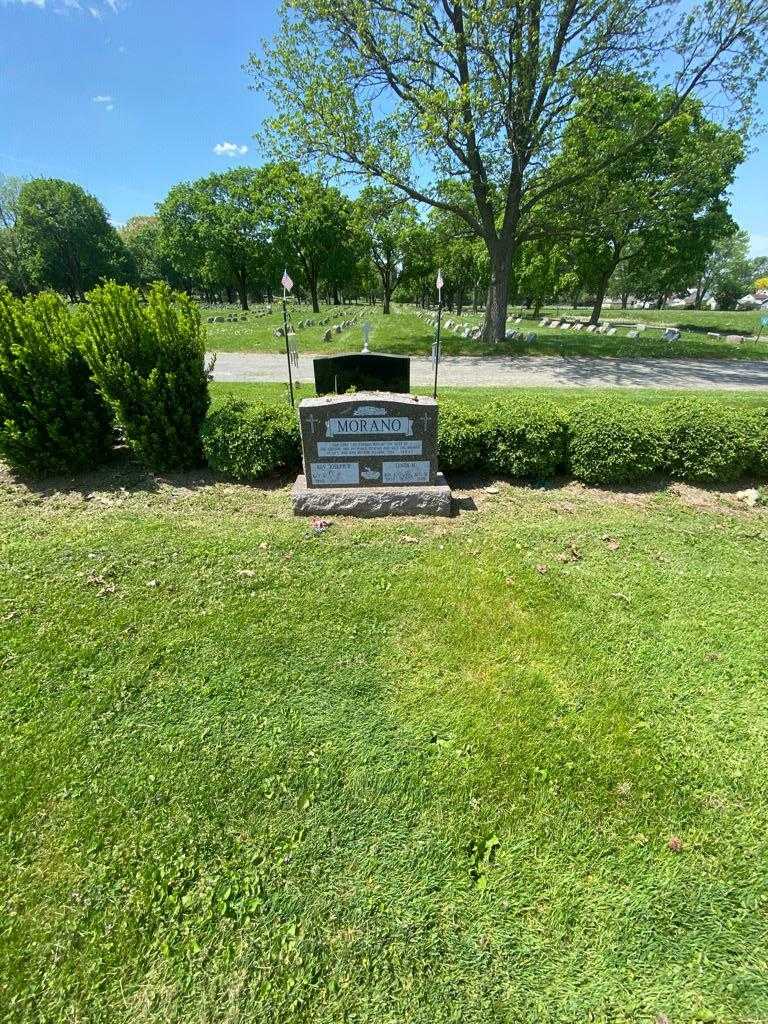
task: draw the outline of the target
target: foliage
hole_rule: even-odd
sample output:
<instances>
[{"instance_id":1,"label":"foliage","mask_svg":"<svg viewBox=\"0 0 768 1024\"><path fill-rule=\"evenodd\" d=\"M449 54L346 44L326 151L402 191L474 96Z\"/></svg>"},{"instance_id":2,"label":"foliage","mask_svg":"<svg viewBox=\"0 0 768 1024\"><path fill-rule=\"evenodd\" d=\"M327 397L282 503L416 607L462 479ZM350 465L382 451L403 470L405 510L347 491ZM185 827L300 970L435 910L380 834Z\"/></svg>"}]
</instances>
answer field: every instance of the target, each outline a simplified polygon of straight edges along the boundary
<instances>
[{"instance_id":1,"label":"foliage","mask_svg":"<svg viewBox=\"0 0 768 1024\"><path fill-rule=\"evenodd\" d=\"M572 238L572 261L583 285L595 298L591 322L597 323L610 278L623 263L633 267L636 294L666 295L679 290L700 271L716 236L731 225L722 197L744 152L740 134L726 131L703 116L701 104L690 99L681 106L674 94L651 87L634 75L618 75L584 83L576 117L564 133L562 151L545 170L545 177L561 175L589 164L601 153L606 166L599 174L548 200L539 216ZM651 132L652 137L639 152L625 152L621 159L609 159L628 137L642 137ZM653 135L652 127L665 121L663 130Z\"/></svg>"},{"instance_id":2,"label":"foliage","mask_svg":"<svg viewBox=\"0 0 768 1024\"><path fill-rule=\"evenodd\" d=\"M129 282L135 279L135 269L131 257L99 201L76 184L61 180L40 178L23 182L18 198L15 228L23 248L29 255L27 266L28 276L35 287L51 288L63 292L74 301L81 300L87 290L106 278Z\"/></svg>"},{"instance_id":3,"label":"foliage","mask_svg":"<svg viewBox=\"0 0 768 1024\"><path fill-rule=\"evenodd\" d=\"M118 232L132 258L136 271L136 279L139 287L145 288L153 282L166 279L174 273L162 257L160 236L161 232L159 218L155 216L134 216Z\"/></svg>"},{"instance_id":4,"label":"foliage","mask_svg":"<svg viewBox=\"0 0 768 1024\"><path fill-rule=\"evenodd\" d=\"M483 340L501 342L504 336L509 275L517 246L533 237L533 220L542 202L600 178L607 167L641 157L679 113L688 97L710 97L713 106L731 108L739 125L745 128L767 63L763 42L768 16L763 0L745 0L739 5L712 0L690 9L684 0L558 0L543 6L535 0L524 0L512 7L504 0L478 0L438 4L425 0L394 4L380 0L348 5L319 0L292 0L284 5L279 34L250 62L256 86L266 90L277 114L266 123L272 146L294 159L324 164L398 190L409 199L448 211L461 219L486 248L491 270ZM561 146L564 131L578 119L584 84L626 71L629 64L668 88L673 99L657 120L649 120L641 133L622 136L617 147L584 154L577 167L561 162L558 174L543 175L542 169ZM441 183L451 180L467 186L449 199L440 193Z\"/></svg>"},{"instance_id":5,"label":"foliage","mask_svg":"<svg viewBox=\"0 0 768 1024\"><path fill-rule=\"evenodd\" d=\"M768 290L768 277L760 277L754 281L754 287L753 285L755 291L762 290Z\"/></svg>"},{"instance_id":6,"label":"foliage","mask_svg":"<svg viewBox=\"0 0 768 1024\"><path fill-rule=\"evenodd\" d=\"M745 230L732 230L717 237L698 284L697 298L701 299L707 291L712 293L720 309L734 309L739 299L753 289L753 261L749 258L750 236Z\"/></svg>"},{"instance_id":7,"label":"foliage","mask_svg":"<svg viewBox=\"0 0 768 1024\"><path fill-rule=\"evenodd\" d=\"M376 269L380 279L383 296L383 312L389 315L391 297L404 267L406 256L416 241L414 234L417 224L415 208L392 189L370 186L362 190L354 205L354 212L356 229L365 241L366 251Z\"/></svg>"},{"instance_id":8,"label":"foliage","mask_svg":"<svg viewBox=\"0 0 768 1024\"><path fill-rule=\"evenodd\" d=\"M567 445L567 426L565 418L555 405L548 401L530 401L522 399L505 402L497 401L489 409L487 470L519 479L545 479L554 476L565 468Z\"/></svg>"},{"instance_id":9,"label":"foliage","mask_svg":"<svg viewBox=\"0 0 768 1024\"><path fill-rule=\"evenodd\" d=\"M238 480L255 480L277 472L297 468L301 463L300 437L297 417L294 411L283 405L257 404L231 399L208 416L202 431L203 447L208 464L214 469Z\"/></svg>"},{"instance_id":10,"label":"foliage","mask_svg":"<svg viewBox=\"0 0 768 1024\"><path fill-rule=\"evenodd\" d=\"M633 402L606 398L602 400L580 403L568 417L568 454L570 469L574 476L586 483L606 485L638 483L663 474L666 468L666 450L657 409Z\"/></svg>"},{"instance_id":11,"label":"foliage","mask_svg":"<svg viewBox=\"0 0 768 1024\"><path fill-rule=\"evenodd\" d=\"M737 480L758 468L759 444L761 439L760 420L753 412L690 398L664 404L660 409L661 422L666 448L666 460L671 476L692 482L725 484Z\"/></svg>"},{"instance_id":12,"label":"foliage","mask_svg":"<svg viewBox=\"0 0 768 1024\"><path fill-rule=\"evenodd\" d=\"M192 467L202 461L200 432L209 403L208 385L211 374L205 365L205 339L198 306L185 295L174 293L164 284L158 283L149 290L145 305L136 289L111 283L90 291L85 321L85 352L94 377L125 435L128 446L151 468L161 470Z\"/></svg>"},{"instance_id":13,"label":"foliage","mask_svg":"<svg viewBox=\"0 0 768 1024\"><path fill-rule=\"evenodd\" d=\"M239 167L195 181L174 186L158 208L162 251L179 274L211 283L222 280L236 289L242 308L248 310L249 289L266 275L274 275L276 270L271 247L273 231L268 209L268 173L262 168Z\"/></svg>"},{"instance_id":14,"label":"foliage","mask_svg":"<svg viewBox=\"0 0 768 1024\"><path fill-rule=\"evenodd\" d=\"M489 415L481 409L452 402L446 403L440 402L438 420L438 456L440 469L449 472L465 472L486 468L489 448Z\"/></svg>"},{"instance_id":15,"label":"foliage","mask_svg":"<svg viewBox=\"0 0 768 1024\"><path fill-rule=\"evenodd\" d=\"M80 326L75 316L60 296L48 292L23 301L12 297L7 289L0 288L0 452L15 470L41 475L89 470L103 462L112 449L112 429L110 412L97 391L79 345Z\"/></svg>"}]
</instances>

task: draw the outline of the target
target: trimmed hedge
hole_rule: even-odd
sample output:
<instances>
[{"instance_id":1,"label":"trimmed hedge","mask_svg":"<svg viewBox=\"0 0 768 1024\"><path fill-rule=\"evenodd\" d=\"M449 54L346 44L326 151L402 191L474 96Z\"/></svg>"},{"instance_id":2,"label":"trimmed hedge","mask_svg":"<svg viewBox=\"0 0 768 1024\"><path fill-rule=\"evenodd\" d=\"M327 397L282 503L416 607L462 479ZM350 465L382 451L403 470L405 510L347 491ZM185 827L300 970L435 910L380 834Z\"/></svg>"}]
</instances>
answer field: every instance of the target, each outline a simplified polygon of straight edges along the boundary
<instances>
[{"instance_id":1,"label":"trimmed hedge","mask_svg":"<svg viewBox=\"0 0 768 1024\"><path fill-rule=\"evenodd\" d=\"M761 427L760 418L753 412L695 399L681 399L662 404L659 413L667 451L667 470L673 478L701 483L729 483L760 470L759 452Z\"/></svg>"},{"instance_id":2,"label":"trimmed hedge","mask_svg":"<svg viewBox=\"0 0 768 1024\"><path fill-rule=\"evenodd\" d=\"M202 464L201 430L209 405L210 369L205 366L205 338L198 305L184 294L173 292L166 284L156 284L149 291L146 304L136 289L110 282L89 292L85 329L85 353L98 388L110 406L130 448L152 469L164 471Z\"/></svg>"},{"instance_id":3,"label":"trimmed hedge","mask_svg":"<svg viewBox=\"0 0 768 1024\"><path fill-rule=\"evenodd\" d=\"M0 288L0 453L15 470L36 475L86 471L104 462L113 448L112 416L95 385L80 347L80 324L70 307L56 293L46 293L22 301L12 297L7 289Z\"/></svg>"},{"instance_id":4,"label":"trimmed hedge","mask_svg":"<svg viewBox=\"0 0 768 1024\"><path fill-rule=\"evenodd\" d=\"M727 484L747 475L768 478L768 409L748 410L727 406L710 399L689 399L649 405L621 398L583 401L564 415L553 402L525 397L514 401L495 401L484 407L450 401L441 405L438 421L439 467L449 473L483 471L519 479L545 479L567 472L586 483L607 486L637 483L669 476L694 482ZM208 418L203 431L205 453L211 467L244 481L299 467L301 461L299 428L295 414L287 407L230 400Z\"/></svg>"},{"instance_id":5,"label":"trimmed hedge","mask_svg":"<svg viewBox=\"0 0 768 1024\"><path fill-rule=\"evenodd\" d=\"M440 406L438 417L438 444L440 469L447 472L468 472L482 468L487 464L489 448L489 417L486 411L471 406L455 403Z\"/></svg>"},{"instance_id":6,"label":"trimmed hedge","mask_svg":"<svg viewBox=\"0 0 768 1024\"><path fill-rule=\"evenodd\" d=\"M626 401L597 400L585 402L574 409L569 418L569 467L572 474L585 483L607 485L637 483L665 474L667 461L667 445L658 412L655 408Z\"/></svg>"},{"instance_id":7,"label":"trimmed hedge","mask_svg":"<svg viewBox=\"0 0 768 1024\"><path fill-rule=\"evenodd\" d=\"M209 416L203 428L202 437L204 452L210 467L239 480L255 480L279 471L295 469L301 464L300 434L296 412L286 406L249 403L231 399Z\"/></svg>"},{"instance_id":8,"label":"trimmed hedge","mask_svg":"<svg viewBox=\"0 0 768 1024\"><path fill-rule=\"evenodd\" d=\"M487 468L502 475L523 479L539 479L551 477L564 470L567 456L567 423L562 413L552 402L525 398L506 403L496 402L490 407L489 414Z\"/></svg>"}]
</instances>

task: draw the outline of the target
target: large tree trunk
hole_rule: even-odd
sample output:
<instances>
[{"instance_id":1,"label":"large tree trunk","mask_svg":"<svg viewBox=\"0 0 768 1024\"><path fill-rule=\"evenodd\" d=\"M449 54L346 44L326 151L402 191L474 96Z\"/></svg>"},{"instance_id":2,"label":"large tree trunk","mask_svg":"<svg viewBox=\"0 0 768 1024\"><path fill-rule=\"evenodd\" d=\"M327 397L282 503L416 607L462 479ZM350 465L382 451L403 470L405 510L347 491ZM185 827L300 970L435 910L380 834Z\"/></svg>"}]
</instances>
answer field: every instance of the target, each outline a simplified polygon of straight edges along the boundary
<instances>
[{"instance_id":1,"label":"large tree trunk","mask_svg":"<svg viewBox=\"0 0 768 1024\"><path fill-rule=\"evenodd\" d=\"M319 313L318 287L316 278L310 276L309 280L309 284L312 306L313 313Z\"/></svg>"},{"instance_id":2,"label":"large tree trunk","mask_svg":"<svg viewBox=\"0 0 768 1024\"><path fill-rule=\"evenodd\" d=\"M501 241L496 241L489 247L491 259L491 273L482 336L482 340L488 343L500 343L505 341L510 266L512 255L511 246Z\"/></svg>"},{"instance_id":3,"label":"large tree trunk","mask_svg":"<svg viewBox=\"0 0 768 1024\"><path fill-rule=\"evenodd\" d=\"M607 288L612 272L611 271L604 274L599 283L596 293L592 312L589 323L595 326L599 321Z\"/></svg>"}]
</instances>

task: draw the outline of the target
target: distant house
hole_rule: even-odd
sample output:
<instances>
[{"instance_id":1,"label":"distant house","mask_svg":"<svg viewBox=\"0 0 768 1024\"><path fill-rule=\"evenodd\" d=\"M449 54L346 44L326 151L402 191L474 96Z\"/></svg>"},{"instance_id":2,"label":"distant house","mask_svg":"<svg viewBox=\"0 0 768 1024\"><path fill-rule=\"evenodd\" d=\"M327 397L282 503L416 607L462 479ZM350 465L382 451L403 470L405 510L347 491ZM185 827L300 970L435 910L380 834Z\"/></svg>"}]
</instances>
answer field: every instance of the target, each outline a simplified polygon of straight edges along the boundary
<instances>
[{"instance_id":1,"label":"distant house","mask_svg":"<svg viewBox=\"0 0 768 1024\"><path fill-rule=\"evenodd\" d=\"M764 289L753 294L746 295L739 299L737 303L737 309L745 311L768 309L768 295Z\"/></svg>"}]
</instances>

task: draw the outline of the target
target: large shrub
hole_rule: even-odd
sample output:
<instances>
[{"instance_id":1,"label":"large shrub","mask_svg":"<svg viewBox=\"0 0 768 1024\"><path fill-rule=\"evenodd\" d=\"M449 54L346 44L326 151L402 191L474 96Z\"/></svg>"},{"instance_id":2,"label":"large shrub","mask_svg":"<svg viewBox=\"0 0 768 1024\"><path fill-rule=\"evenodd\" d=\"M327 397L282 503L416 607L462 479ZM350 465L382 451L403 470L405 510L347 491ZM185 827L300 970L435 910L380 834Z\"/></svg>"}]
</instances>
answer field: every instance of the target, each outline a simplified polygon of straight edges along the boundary
<instances>
[{"instance_id":1,"label":"large shrub","mask_svg":"<svg viewBox=\"0 0 768 1024\"><path fill-rule=\"evenodd\" d=\"M466 472L485 467L488 459L489 431L489 419L486 413L477 408L455 403L441 404L438 416L438 449L439 465L442 470L449 472Z\"/></svg>"},{"instance_id":2,"label":"large shrub","mask_svg":"<svg viewBox=\"0 0 768 1024\"><path fill-rule=\"evenodd\" d=\"M622 400L605 399L585 402L576 407L569 416L569 458L571 473L585 483L608 485L641 482L665 472L665 448L658 412L653 408Z\"/></svg>"},{"instance_id":3,"label":"large shrub","mask_svg":"<svg viewBox=\"0 0 768 1024\"><path fill-rule=\"evenodd\" d=\"M693 482L710 483L726 483L734 481L756 470L759 456L759 419L754 413L707 400L688 398L665 403L660 409L661 424L664 434L667 466L672 477Z\"/></svg>"},{"instance_id":4,"label":"large shrub","mask_svg":"<svg viewBox=\"0 0 768 1024\"><path fill-rule=\"evenodd\" d=\"M80 347L78 319L58 294L46 293L23 301L13 298L7 290L0 288L0 454L18 471L41 475L88 470L104 461L112 447L112 421L110 412L97 390Z\"/></svg>"},{"instance_id":5,"label":"large shrub","mask_svg":"<svg viewBox=\"0 0 768 1024\"><path fill-rule=\"evenodd\" d=\"M496 402L488 409L488 460L487 467L490 471L512 477L528 479L550 478L564 468L567 449L567 424L562 414L553 403L546 400L516 399L503 402Z\"/></svg>"},{"instance_id":6,"label":"large shrub","mask_svg":"<svg viewBox=\"0 0 768 1024\"><path fill-rule=\"evenodd\" d=\"M103 395L111 407L131 449L151 468L161 470L191 467L202 462L201 429L209 404L209 371L205 365L205 341L198 306L186 296L174 292L165 284L154 284L144 304L138 290L108 282L90 292L85 320L85 350L94 377Z\"/></svg>"},{"instance_id":7,"label":"large shrub","mask_svg":"<svg viewBox=\"0 0 768 1024\"><path fill-rule=\"evenodd\" d=\"M248 403L231 399L210 414L203 428L203 445L206 458L212 468L239 480L252 480L267 476L275 472L298 468L301 463L301 448L298 421L295 412L286 406Z\"/></svg>"}]
</instances>

